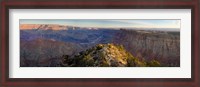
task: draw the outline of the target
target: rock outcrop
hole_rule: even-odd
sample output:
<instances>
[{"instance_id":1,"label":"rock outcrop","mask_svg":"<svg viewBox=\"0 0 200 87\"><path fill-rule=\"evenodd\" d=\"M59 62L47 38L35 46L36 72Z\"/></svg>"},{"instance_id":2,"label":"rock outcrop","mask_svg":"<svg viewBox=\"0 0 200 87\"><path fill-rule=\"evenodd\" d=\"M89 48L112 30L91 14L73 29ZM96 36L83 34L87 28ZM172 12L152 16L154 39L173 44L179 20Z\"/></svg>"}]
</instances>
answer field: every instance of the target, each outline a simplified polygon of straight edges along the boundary
<instances>
[{"instance_id":1,"label":"rock outcrop","mask_svg":"<svg viewBox=\"0 0 200 87\"><path fill-rule=\"evenodd\" d=\"M110 44L99 44L94 47L90 48L92 49L88 49L85 51L83 51L76 55L72 56L64 55L62 56L63 60L61 64L63 65L61 66L74 67L126 67L124 66L131 67L137 67L154 66L160 66L160 64L159 62L154 60L150 62L145 62L144 60L140 60L137 58L136 58L124 49L122 45L120 46L109 43Z\"/></svg>"},{"instance_id":2,"label":"rock outcrop","mask_svg":"<svg viewBox=\"0 0 200 87\"><path fill-rule=\"evenodd\" d=\"M147 31L140 31L124 30L120 30L122 31L118 33L113 41L113 43L123 45L126 49L126 50L130 52L134 55L139 58L143 58L148 61L149 60L155 59L158 60L163 63L167 66L180 66L180 36L179 32L171 32Z\"/></svg>"}]
</instances>

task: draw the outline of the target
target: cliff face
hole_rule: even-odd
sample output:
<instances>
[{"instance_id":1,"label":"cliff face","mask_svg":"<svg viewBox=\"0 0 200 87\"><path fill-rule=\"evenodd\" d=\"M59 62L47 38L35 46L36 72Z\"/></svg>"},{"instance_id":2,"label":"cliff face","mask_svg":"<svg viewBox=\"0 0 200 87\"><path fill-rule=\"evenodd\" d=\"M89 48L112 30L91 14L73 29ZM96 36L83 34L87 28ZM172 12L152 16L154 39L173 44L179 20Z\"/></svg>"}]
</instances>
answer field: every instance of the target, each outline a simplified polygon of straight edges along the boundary
<instances>
[{"instance_id":1,"label":"cliff face","mask_svg":"<svg viewBox=\"0 0 200 87\"><path fill-rule=\"evenodd\" d=\"M134 55L139 58L144 58L145 60L149 60L154 59L158 60L168 66L179 66L180 64L180 37L179 32L173 33L175 32L165 32L151 31L153 32L139 31L121 30L121 32L117 34L113 42L117 44L121 44L130 52Z\"/></svg>"},{"instance_id":2,"label":"cliff face","mask_svg":"<svg viewBox=\"0 0 200 87\"><path fill-rule=\"evenodd\" d=\"M43 39L34 39L36 40L26 41L20 41L20 66L32 67L41 66L39 67L46 66L57 66L60 62L60 58L58 58L62 55L72 55L78 51L83 50L83 48L79 46L80 45L74 43L57 41L53 40Z\"/></svg>"}]
</instances>

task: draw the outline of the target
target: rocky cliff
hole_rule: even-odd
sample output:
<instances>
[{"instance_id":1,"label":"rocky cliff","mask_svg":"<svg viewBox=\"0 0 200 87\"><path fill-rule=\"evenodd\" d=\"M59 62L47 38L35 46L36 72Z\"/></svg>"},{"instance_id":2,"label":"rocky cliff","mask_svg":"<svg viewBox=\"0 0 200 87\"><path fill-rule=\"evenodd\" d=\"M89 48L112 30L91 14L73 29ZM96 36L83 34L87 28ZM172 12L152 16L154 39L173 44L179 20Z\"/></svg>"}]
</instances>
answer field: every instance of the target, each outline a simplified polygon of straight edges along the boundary
<instances>
[{"instance_id":1,"label":"rocky cliff","mask_svg":"<svg viewBox=\"0 0 200 87\"><path fill-rule=\"evenodd\" d=\"M126 49L134 55L139 58L143 58L148 61L149 60L155 59L158 60L163 63L167 66L179 66L180 64L180 33L178 32L168 32L150 31L140 31L124 30L120 30L122 31L118 33L113 41L114 43L123 45Z\"/></svg>"}]
</instances>

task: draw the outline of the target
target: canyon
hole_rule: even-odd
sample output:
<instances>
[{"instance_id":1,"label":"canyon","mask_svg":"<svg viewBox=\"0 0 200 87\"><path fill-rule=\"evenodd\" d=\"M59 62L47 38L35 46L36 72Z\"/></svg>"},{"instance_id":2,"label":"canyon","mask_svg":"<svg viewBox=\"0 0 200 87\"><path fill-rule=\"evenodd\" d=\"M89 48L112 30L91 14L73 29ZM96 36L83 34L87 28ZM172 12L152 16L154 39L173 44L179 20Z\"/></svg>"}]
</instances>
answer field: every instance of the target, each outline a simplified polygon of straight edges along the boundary
<instances>
[{"instance_id":1,"label":"canyon","mask_svg":"<svg viewBox=\"0 0 200 87\"><path fill-rule=\"evenodd\" d=\"M66 57L74 58L74 56L80 55L81 52L84 53L88 50L100 44L113 44L113 46L121 46L124 48L125 52L129 52L132 56L136 58L140 61L150 62L154 60L158 61L162 66L167 67L180 67L180 31L168 31L160 29L158 30L154 29L148 30L149 29L144 30L140 29L130 29L122 28L118 29L106 28L95 28L87 27L69 26L65 25L47 24L21 24L20 27L20 67L36 67L34 66L42 67L46 67L50 66L55 67L61 67L63 60L63 56L68 56ZM121 50L118 54L125 54ZM116 65L121 66L128 66L126 65L118 64ZM111 62L107 62L110 66L111 66ZM122 61L122 63L128 63L126 62ZM99 62L95 64L100 64ZM117 54L114 55L118 56ZM107 47L107 45L104 46ZM104 55L107 56L109 55Z\"/></svg>"}]
</instances>

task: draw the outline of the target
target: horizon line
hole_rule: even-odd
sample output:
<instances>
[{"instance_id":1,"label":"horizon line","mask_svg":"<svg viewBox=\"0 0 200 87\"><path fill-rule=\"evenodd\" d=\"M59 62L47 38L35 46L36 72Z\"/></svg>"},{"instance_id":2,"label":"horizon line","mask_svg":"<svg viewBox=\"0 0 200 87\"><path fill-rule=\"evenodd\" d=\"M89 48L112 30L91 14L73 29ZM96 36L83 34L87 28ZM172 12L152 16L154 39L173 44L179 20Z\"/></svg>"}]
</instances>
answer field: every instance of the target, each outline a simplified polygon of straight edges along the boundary
<instances>
[{"instance_id":1,"label":"horizon line","mask_svg":"<svg viewBox=\"0 0 200 87\"><path fill-rule=\"evenodd\" d=\"M162 27L100 27L86 26L80 26L74 25L60 24L34 24L24 23L19 25L57 25L69 27L67 26L71 27L75 27L86 28L113 28L117 29L124 28L129 29L133 28L142 29L153 29L151 28L160 29L176 29L180 30L180 28L174 28L168 27L170 28Z\"/></svg>"}]
</instances>

